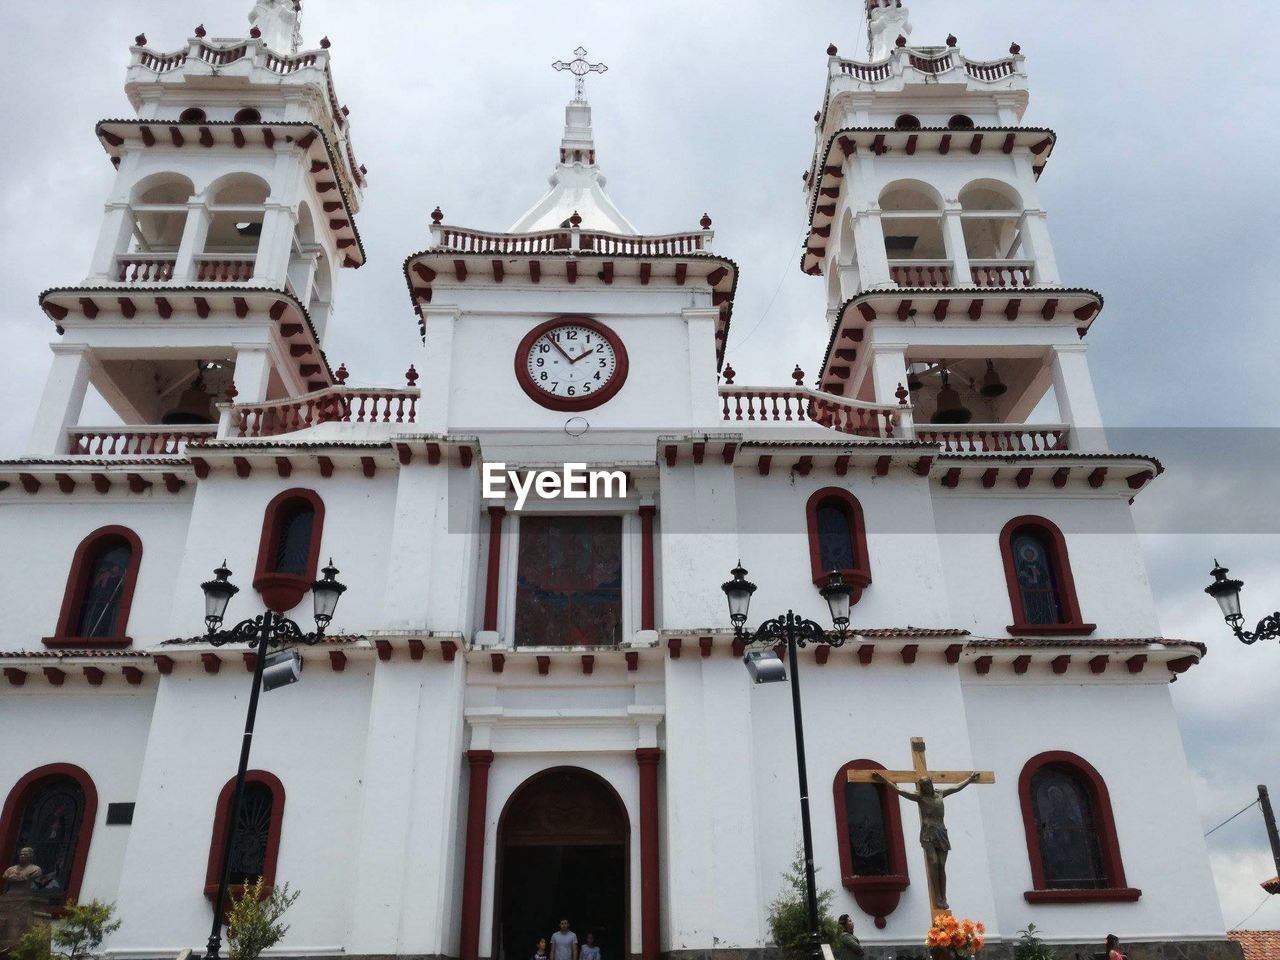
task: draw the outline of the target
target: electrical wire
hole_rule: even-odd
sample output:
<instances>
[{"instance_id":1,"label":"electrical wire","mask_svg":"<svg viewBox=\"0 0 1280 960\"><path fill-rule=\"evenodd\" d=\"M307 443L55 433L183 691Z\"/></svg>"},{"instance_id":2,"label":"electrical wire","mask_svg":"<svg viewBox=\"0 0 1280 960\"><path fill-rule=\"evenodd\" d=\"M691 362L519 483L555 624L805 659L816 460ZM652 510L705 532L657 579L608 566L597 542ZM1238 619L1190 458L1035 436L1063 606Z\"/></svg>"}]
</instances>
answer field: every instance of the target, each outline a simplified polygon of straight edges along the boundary
<instances>
[{"instance_id":1,"label":"electrical wire","mask_svg":"<svg viewBox=\"0 0 1280 960\"><path fill-rule=\"evenodd\" d=\"M764 312L749 331L734 345L735 349L741 348L745 343L759 328L770 312L793 266L795 258L795 250L803 241L808 230L807 226L801 233L796 242L788 249L787 262L783 272L772 296Z\"/></svg>"},{"instance_id":2,"label":"electrical wire","mask_svg":"<svg viewBox=\"0 0 1280 960\"><path fill-rule=\"evenodd\" d=\"M1230 929L1233 931L1239 930L1242 925L1247 922L1270 900L1273 895L1269 893L1264 895L1263 900L1245 917Z\"/></svg>"},{"instance_id":3,"label":"electrical wire","mask_svg":"<svg viewBox=\"0 0 1280 960\"><path fill-rule=\"evenodd\" d=\"M1206 838L1219 829L1229 823L1260 802L1258 799L1255 799L1239 811L1209 830L1203 836Z\"/></svg>"}]
</instances>

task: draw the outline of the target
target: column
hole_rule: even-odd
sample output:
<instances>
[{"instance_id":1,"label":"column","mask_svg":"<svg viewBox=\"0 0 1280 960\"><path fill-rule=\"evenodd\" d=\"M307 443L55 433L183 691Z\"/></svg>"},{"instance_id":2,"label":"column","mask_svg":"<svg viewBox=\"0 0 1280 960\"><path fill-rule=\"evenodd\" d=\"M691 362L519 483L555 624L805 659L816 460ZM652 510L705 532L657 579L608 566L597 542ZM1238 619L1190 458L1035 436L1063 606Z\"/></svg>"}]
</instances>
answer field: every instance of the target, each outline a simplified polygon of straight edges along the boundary
<instances>
[{"instance_id":1,"label":"column","mask_svg":"<svg viewBox=\"0 0 1280 960\"><path fill-rule=\"evenodd\" d=\"M235 366L233 372L233 381L237 392L236 403L258 403L266 399L271 367L268 348L262 344L233 344L235 355Z\"/></svg>"},{"instance_id":2,"label":"column","mask_svg":"<svg viewBox=\"0 0 1280 960\"><path fill-rule=\"evenodd\" d=\"M1022 224L1022 236L1027 258L1034 262L1034 282L1038 284L1057 285L1061 280L1047 225L1047 213L1042 210L1027 210L1024 214Z\"/></svg>"},{"instance_id":3,"label":"column","mask_svg":"<svg viewBox=\"0 0 1280 960\"><path fill-rule=\"evenodd\" d=\"M470 767L464 869L459 952L460 960L478 960L478 954L483 877L489 768L494 758L493 752L486 750L470 750L465 754Z\"/></svg>"},{"instance_id":4,"label":"column","mask_svg":"<svg viewBox=\"0 0 1280 960\"><path fill-rule=\"evenodd\" d=\"M897 396L898 387L905 387L907 364L905 354L906 344L886 344L874 343L871 361L871 373L876 403L899 407L899 413L894 435L898 439L911 439L915 434L911 407L901 405Z\"/></svg>"},{"instance_id":5,"label":"column","mask_svg":"<svg viewBox=\"0 0 1280 960\"><path fill-rule=\"evenodd\" d=\"M496 505L488 507L489 521L489 535L483 627L484 631L494 633L498 632L498 605L500 585L502 528L506 510L503 506Z\"/></svg>"},{"instance_id":6,"label":"column","mask_svg":"<svg viewBox=\"0 0 1280 960\"><path fill-rule=\"evenodd\" d=\"M639 774L639 821L641 928L641 960L660 960L660 899L658 789L658 765L662 751L656 747L644 747L635 750Z\"/></svg>"},{"instance_id":7,"label":"column","mask_svg":"<svg viewBox=\"0 0 1280 960\"><path fill-rule=\"evenodd\" d=\"M652 505L642 505L639 509L641 525L641 618L640 629L646 631L654 630L655 617L654 548L654 519L656 512L656 507Z\"/></svg>"},{"instance_id":8,"label":"column","mask_svg":"<svg viewBox=\"0 0 1280 960\"><path fill-rule=\"evenodd\" d=\"M723 429L723 424L716 382L716 354L717 348L716 327L720 314L719 307L688 307L681 311L686 324L688 368L691 404L691 423L696 427Z\"/></svg>"},{"instance_id":9,"label":"column","mask_svg":"<svg viewBox=\"0 0 1280 960\"><path fill-rule=\"evenodd\" d=\"M211 220L211 216L203 197L193 197L188 203L188 210L183 232L176 258L173 275L175 279L199 280L199 265L197 259L204 251Z\"/></svg>"},{"instance_id":10,"label":"column","mask_svg":"<svg viewBox=\"0 0 1280 960\"><path fill-rule=\"evenodd\" d=\"M89 348L86 344L56 343L50 346L55 356L46 382L28 444L28 453L34 456L53 456L67 451L67 430L79 422L89 380Z\"/></svg>"},{"instance_id":11,"label":"column","mask_svg":"<svg viewBox=\"0 0 1280 960\"><path fill-rule=\"evenodd\" d=\"M133 224L132 214L128 203L121 201L106 204L104 218L97 245L94 252L90 272L91 277L101 281L118 282L119 272L116 262L117 254L127 250Z\"/></svg>"},{"instance_id":12,"label":"column","mask_svg":"<svg viewBox=\"0 0 1280 960\"><path fill-rule=\"evenodd\" d=\"M952 286L971 286L973 282L961 215L961 209L958 201L948 201L944 210L943 225L944 240L948 258L951 262L952 278Z\"/></svg>"},{"instance_id":13,"label":"column","mask_svg":"<svg viewBox=\"0 0 1280 960\"><path fill-rule=\"evenodd\" d=\"M288 266L296 224L296 215L291 205L269 202L265 205L262 231L256 253L253 280L275 287L283 287L287 278Z\"/></svg>"},{"instance_id":14,"label":"column","mask_svg":"<svg viewBox=\"0 0 1280 960\"><path fill-rule=\"evenodd\" d=\"M422 373L420 402L418 408L418 424L421 431L443 433L448 431L450 409L454 335L459 309L456 305L438 306L423 304L420 309L424 325L424 352L419 367Z\"/></svg>"},{"instance_id":15,"label":"column","mask_svg":"<svg viewBox=\"0 0 1280 960\"><path fill-rule=\"evenodd\" d=\"M878 204L873 204L869 209L856 212L854 227L856 257L862 290L892 287L896 285L890 275L881 214Z\"/></svg>"},{"instance_id":16,"label":"column","mask_svg":"<svg viewBox=\"0 0 1280 960\"><path fill-rule=\"evenodd\" d=\"M1068 344L1052 347L1052 375L1060 420L1070 426L1069 448L1073 450L1088 451L1107 451L1107 445L1102 419L1086 360L1084 344Z\"/></svg>"}]
</instances>

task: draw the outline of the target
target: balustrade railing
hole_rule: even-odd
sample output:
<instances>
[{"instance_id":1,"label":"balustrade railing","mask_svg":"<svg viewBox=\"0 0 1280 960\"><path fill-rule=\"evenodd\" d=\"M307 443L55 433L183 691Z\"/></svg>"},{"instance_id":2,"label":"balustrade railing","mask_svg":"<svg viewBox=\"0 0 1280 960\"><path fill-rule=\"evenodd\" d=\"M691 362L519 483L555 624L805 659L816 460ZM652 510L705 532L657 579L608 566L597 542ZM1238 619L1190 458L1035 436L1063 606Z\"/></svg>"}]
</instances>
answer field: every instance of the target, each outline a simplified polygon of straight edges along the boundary
<instances>
[{"instance_id":1,"label":"balustrade railing","mask_svg":"<svg viewBox=\"0 0 1280 960\"><path fill-rule=\"evenodd\" d=\"M101 427L75 427L68 430L68 452L75 456L172 456L181 454L189 442L214 438L218 426L212 425L177 425Z\"/></svg>"},{"instance_id":2,"label":"balustrade railing","mask_svg":"<svg viewBox=\"0 0 1280 960\"><path fill-rule=\"evenodd\" d=\"M414 423L420 391L414 388L367 388L335 386L300 396L272 402L234 405L230 411L229 434L234 437L246 438L275 436L298 431L323 423Z\"/></svg>"},{"instance_id":3,"label":"balustrade railing","mask_svg":"<svg viewBox=\"0 0 1280 960\"><path fill-rule=\"evenodd\" d=\"M942 260L922 261L889 261L890 278L900 287L943 287L950 286L952 282L952 262Z\"/></svg>"},{"instance_id":4,"label":"balustrade railing","mask_svg":"<svg viewBox=\"0 0 1280 960\"><path fill-rule=\"evenodd\" d=\"M961 427L953 427L917 425L915 429L916 439L941 444L945 453L1007 453L1057 451L1069 449L1069 428L1066 424L1022 425L998 424L969 424Z\"/></svg>"},{"instance_id":5,"label":"balustrade railing","mask_svg":"<svg viewBox=\"0 0 1280 960\"><path fill-rule=\"evenodd\" d=\"M853 435L890 438L895 436L895 429L902 407L862 403L803 387L778 388L723 385L719 388L723 420L757 422L807 422Z\"/></svg>"},{"instance_id":6,"label":"balustrade railing","mask_svg":"<svg viewBox=\"0 0 1280 960\"><path fill-rule=\"evenodd\" d=\"M953 65L953 56L949 53L934 57L926 57L911 53L908 61L911 67L920 72L932 75L944 73L952 69Z\"/></svg>"},{"instance_id":7,"label":"balustrade railing","mask_svg":"<svg viewBox=\"0 0 1280 960\"><path fill-rule=\"evenodd\" d=\"M152 254L128 254L116 256L117 282L128 283L157 282L169 281L173 278L176 259L176 255Z\"/></svg>"},{"instance_id":8,"label":"balustrade railing","mask_svg":"<svg viewBox=\"0 0 1280 960\"><path fill-rule=\"evenodd\" d=\"M867 64L854 61L840 61L840 72L868 82L876 82L887 79L892 75L891 62L887 60L876 64Z\"/></svg>"},{"instance_id":9,"label":"balustrade railing","mask_svg":"<svg viewBox=\"0 0 1280 960\"><path fill-rule=\"evenodd\" d=\"M935 55L928 52L919 52L903 47L885 60L874 63L866 63L850 60L837 60L839 74L874 83L887 80L894 76L893 64L900 58L903 65L930 76L937 76L962 67L966 75L972 79L987 82L996 81L1018 73L1018 57L1010 57L995 61L973 61L950 51Z\"/></svg>"},{"instance_id":10,"label":"balustrade railing","mask_svg":"<svg viewBox=\"0 0 1280 960\"><path fill-rule=\"evenodd\" d=\"M196 268L196 279L201 282L244 282L252 279L254 275L255 258L228 258L217 256L202 255L195 258Z\"/></svg>"},{"instance_id":11,"label":"balustrade railing","mask_svg":"<svg viewBox=\"0 0 1280 960\"><path fill-rule=\"evenodd\" d=\"M1034 262L1030 260L970 260L969 264L973 283L981 287L1028 287L1034 284Z\"/></svg>"},{"instance_id":12,"label":"balustrade railing","mask_svg":"<svg viewBox=\"0 0 1280 960\"><path fill-rule=\"evenodd\" d=\"M460 252L508 254L534 254L558 251L585 251L618 256L683 255L708 251L713 234L710 230L675 234L641 236L616 234L567 228L520 234L494 233L444 225L433 225L435 245Z\"/></svg>"},{"instance_id":13,"label":"balustrade railing","mask_svg":"<svg viewBox=\"0 0 1280 960\"><path fill-rule=\"evenodd\" d=\"M1016 73L1016 61L1012 58L1006 58L998 61L984 62L965 60L965 67L967 74L977 80L990 81L998 80Z\"/></svg>"}]
</instances>

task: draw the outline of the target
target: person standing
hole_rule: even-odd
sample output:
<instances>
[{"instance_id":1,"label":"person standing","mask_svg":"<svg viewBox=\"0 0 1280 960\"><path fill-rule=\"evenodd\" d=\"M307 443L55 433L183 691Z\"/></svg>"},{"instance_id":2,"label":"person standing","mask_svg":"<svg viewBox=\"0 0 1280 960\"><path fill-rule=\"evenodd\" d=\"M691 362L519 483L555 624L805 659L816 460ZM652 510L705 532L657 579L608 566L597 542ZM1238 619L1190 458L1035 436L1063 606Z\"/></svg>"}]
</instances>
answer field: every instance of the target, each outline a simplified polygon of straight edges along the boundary
<instances>
[{"instance_id":1,"label":"person standing","mask_svg":"<svg viewBox=\"0 0 1280 960\"><path fill-rule=\"evenodd\" d=\"M595 941L594 934L589 932L586 936L585 943L580 947L579 954L579 960L601 960L600 948Z\"/></svg>"},{"instance_id":2,"label":"person standing","mask_svg":"<svg viewBox=\"0 0 1280 960\"><path fill-rule=\"evenodd\" d=\"M546 938L540 938L536 945L535 952L532 956L531 960L549 960L548 951L548 944Z\"/></svg>"},{"instance_id":3,"label":"person standing","mask_svg":"<svg viewBox=\"0 0 1280 960\"><path fill-rule=\"evenodd\" d=\"M1106 937L1106 944L1107 960L1128 960L1120 949L1120 942L1118 937L1114 934L1108 934Z\"/></svg>"},{"instance_id":4,"label":"person standing","mask_svg":"<svg viewBox=\"0 0 1280 960\"><path fill-rule=\"evenodd\" d=\"M864 950L854 932L854 924L849 914L843 914L837 919L840 932L837 948L837 954L840 960L864 960Z\"/></svg>"},{"instance_id":5,"label":"person standing","mask_svg":"<svg viewBox=\"0 0 1280 960\"><path fill-rule=\"evenodd\" d=\"M579 960L578 938L570 928L570 924L568 918L562 918L559 922L559 928L551 937L551 960Z\"/></svg>"}]
</instances>

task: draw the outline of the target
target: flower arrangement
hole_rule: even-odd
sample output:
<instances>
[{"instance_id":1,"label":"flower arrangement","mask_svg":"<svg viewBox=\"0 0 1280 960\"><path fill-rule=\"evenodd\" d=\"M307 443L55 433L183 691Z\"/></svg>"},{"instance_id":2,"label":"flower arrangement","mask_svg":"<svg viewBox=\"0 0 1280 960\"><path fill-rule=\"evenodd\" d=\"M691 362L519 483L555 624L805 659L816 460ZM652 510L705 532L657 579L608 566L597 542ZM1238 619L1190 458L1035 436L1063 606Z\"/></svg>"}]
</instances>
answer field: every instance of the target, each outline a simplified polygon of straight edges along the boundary
<instances>
[{"instance_id":1,"label":"flower arrangement","mask_svg":"<svg viewBox=\"0 0 1280 960\"><path fill-rule=\"evenodd\" d=\"M950 914L940 912L935 918L926 938L926 945L935 960L959 960L959 958L973 958L985 947L985 925L968 919L958 920Z\"/></svg>"}]
</instances>

